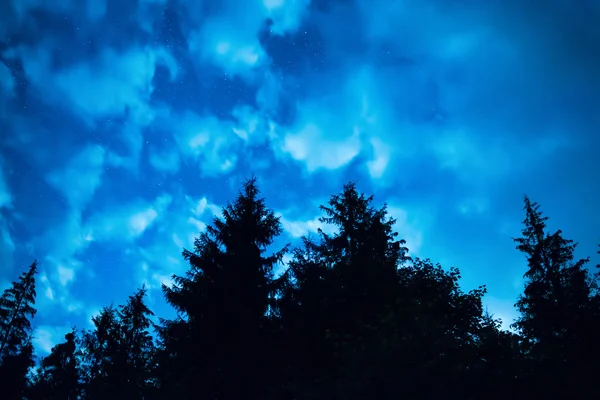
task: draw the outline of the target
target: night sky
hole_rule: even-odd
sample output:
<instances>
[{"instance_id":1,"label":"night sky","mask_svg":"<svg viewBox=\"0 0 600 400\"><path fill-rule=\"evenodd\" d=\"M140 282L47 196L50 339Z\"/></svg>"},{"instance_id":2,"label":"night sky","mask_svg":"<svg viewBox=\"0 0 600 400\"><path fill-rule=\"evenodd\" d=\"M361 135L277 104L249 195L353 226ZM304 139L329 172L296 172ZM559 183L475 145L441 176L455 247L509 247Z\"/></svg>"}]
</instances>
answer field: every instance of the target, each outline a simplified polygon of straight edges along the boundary
<instances>
[{"instance_id":1,"label":"night sky","mask_svg":"<svg viewBox=\"0 0 600 400\"><path fill-rule=\"evenodd\" d=\"M35 257L41 263L37 283L36 347L42 356L73 326L90 328L90 317L106 304L120 304L144 282L150 288L148 303L159 316L173 316L161 296L160 285L188 268L180 254L235 195L244 179L255 173L268 205L279 213L285 233L277 245L296 241L319 227L319 206L351 179L361 191L375 195L376 206L387 202L401 238L405 238L411 254L461 269L465 291L486 283L489 291L484 303L507 327L516 314L513 305L522 290L526 262L511 239L520 234L524 193L540 203L552 229L562 229L566 237L579 241L578 256L594 256L600 239L600 2L548 0L237 0L0 0L0 289L4 289Z\"/></svg>"}]
</instances>

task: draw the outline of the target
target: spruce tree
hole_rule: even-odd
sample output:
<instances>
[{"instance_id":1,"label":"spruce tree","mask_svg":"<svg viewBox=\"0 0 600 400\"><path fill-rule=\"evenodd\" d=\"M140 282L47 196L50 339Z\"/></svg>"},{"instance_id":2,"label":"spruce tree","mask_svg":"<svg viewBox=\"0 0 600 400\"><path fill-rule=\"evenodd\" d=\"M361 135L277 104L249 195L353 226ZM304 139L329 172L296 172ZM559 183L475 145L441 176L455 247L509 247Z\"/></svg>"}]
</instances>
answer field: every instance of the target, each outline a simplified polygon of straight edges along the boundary
<instances>
[{"instance_id":1,"label":"spruce tree","mask_svg":"<svg viewBox=\"0 0 600 400\"><path fill-rule=\"evenodd\" d=\"M116 308L112 306L106 307L96 316L92 319L94 330L83 332L80 356L84 370L84 399L101 399L119 396L129 399L141 399L148 398L152 395L155 386L153 377L154 367L154 343L149 329L153 326L150 317L155 314L143 303L146 290L144 286L129 297L126 304Z\"/></svg>"},{"instance_id":2,"label":"spruce tree","mask_svg":"<svg viewBox=\"0 0 600 400\"><path fill-rule=\"evenodd\" d=\"M31 322L36 313L34 306L36 293L35 286L35 276L37 272L37 263L35 260L26 272L23 272L17 281L13 282L11 286L5 290L0 298L0 381L3 398L10 400L15 399L21 399L27 386L27 375L30 368L34 365Z\"/></svg>"},{"instance_id":3,"label":"spruce tree","mask_svg":"<svg viewBox=\"0 0 600 400\"><path fill-rule=\"evenodd\" d=\"M36 313L34 306L36 293L35 288L35 276L37 272L37 261L34 261L27 271L22 273L18 280L12 283L11 287L5 290L3 294L0 298L0 363L9 355L16 354L27 339L31 331L31 324L30 319L34 317Z\"/></svg>"},{"instance_id":4,"label":"spruce tree","mask_svg":"<svg viewBox=\"0 0 600 400\"><path fill-rule=\"evenodd\" d=\"M92 318L93 329L84 331L82 333L79 355L83 374L83 398L87 400L100 399L113 397L117 395L115 385L111 384L115 376L114 375L115 370L114 366L117 355L117 345L119 336L116 309L111 305L102 309L99 314Z\"/></svg>"},{"instance_id":5,"label":"spruce tree","mask_svg":"<svg viewBox=\"0 0 600 400\"><path fill-rule=\"evenodd\" d=\"M524 201L525 219L521 237L514 239L517 244L517 248L527 256L528 269L525 274L525 293L520 296L516 305L521 315L514 326L523 334L525 348L530 363L528 379L534 395L557 396L571 395L584 388L587 374L582 366L587 364L582 360L589 360L588 355L596 353L595 337L598 332L598 327L594 318L595 313L592 298L594 294L594 286L585 267L589 259L582 259L575 261L574 252L577 244L570 240L564 239L560 230L548 234L546 224L547 219L539 209L539 205L525 197Z\"/></svg>"},{"instance_id":6,"label":"spruce tree","mask_svg":"<svg viewBox=\"0 0 600 400\"><path fill-rule=\"evenodd\" d=\"M332 236L320 231L321 239L320 245L339 283L339 297L347 306L343 307L352 314L352 319L357 320L367 319L381 311L383 307L393 301L397 291L397 269L409 259L404 240L395 240L399 233L392 231L395 220L388 215L386 205L377 210L372 206L373 196L367 197L357 190L355 183L351 182L344 186L342 193L331 196L328 205L319 207L326 215L319 220L338 229Z\"/></svg>"},{"instance_id":7,"label":"spruce tree","mask_svg":"<svg viewBox=\"0 0 600 400\"><path fill-rule=\"evenodd\" d=\"M147 290L144 286L130 296L126 304L121 306L118 312L120 333L119 340L119 375L123 377L120 393L127 399L146 399L153 393L155 388L154 375L154 368L155 346L151 331L154 325L150 319L154 314L143 301Z\"/></svg>"},{"instance_id":8,"label":"spruce tree","mask_svg":"<svg viewBox=\"0 0 600 400\"><path fill-rule=\"evenodd\" d=\"M351 182L345 185L341 193L331 196L327 205L319 207L325 214L320 221L333 227L336 232L330 235L319 229L318 239L304 238L302 247L295 248L293 259L284 277L286 281L280 300L280 309L285 338L282 353L287 354L284 392L293 397L302 393L310 398L318 393L326 398L334 395L340 352L352 347L365 336L372 333L372 327L395 299L399 285L397 271L408 259L404 240L395 240L397 233L392 231L395 220L388 216L386 206L379 209L372 207L373 197L367 197L358 191L355 184Z\"/></svg>"},{"instance_id":9,"label":"spruce tree","mask_svg":"<svg viewBox=\"0 0 600 400\"><path fill-rule=\"evenodd\" d=\"M216 217L212 225L195 240L194 251L183 250L183 256L191 266L185 276L174 276L174 283L172 287L163 286L166 299L179 312L179 318L172 321L164 321L160 333L163 348L161 353L162 388L165 392L183 399L200 397L233 399L244 398L261 398L265 390L268 369L270 365L266 339L272 317L269 312L273 303L274 286L273 269L283 256L285 249L269 255L264 254L282 230L279 220L266 206L264 199L260 198L256 178L244 182L243 190L234 201L222 209L222 218Z\"/></svg>"}]
</instances>

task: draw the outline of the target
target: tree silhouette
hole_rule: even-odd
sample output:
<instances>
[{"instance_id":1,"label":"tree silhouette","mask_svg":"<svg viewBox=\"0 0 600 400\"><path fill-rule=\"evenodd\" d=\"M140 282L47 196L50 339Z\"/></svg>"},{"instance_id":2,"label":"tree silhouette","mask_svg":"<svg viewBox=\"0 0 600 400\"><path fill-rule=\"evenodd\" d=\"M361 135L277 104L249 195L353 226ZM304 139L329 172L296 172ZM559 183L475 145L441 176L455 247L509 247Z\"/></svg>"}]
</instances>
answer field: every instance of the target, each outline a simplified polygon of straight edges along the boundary
<instances>
[{"instance_id":1,"label":"tree silhouette","mask_svg":"<svg viewBox=\"0 0 600 400\"><path fill-rule=\"evenodd\" d=\"M472 395L472 367L478 361L477 334L482 324L482 313L481 298L486 291L483 287L464 294L458 286L459 272L453 268L447 271L427 260L418 259L398 270L398 280L400 284L396 300L387 306L387 311L376 323L369 326L369 332L363 335L357 343L348 343L344 352L346 359L342 364L343 372L340 386L344 391L340 398L360 399L367 398L480 398L481 394Z\"/></svg>"},{"instance_id":2,"label":"tree silhouette","mask_svg":"<svg viewBox=\"0 0 600 400\"><path fill-rule=\"evenodd\" d=\"M161 357L163 390L177 394L177 398L197 398L197 391L200 386L206 398L238 399L243 397L260 398L264 388L265 371L270 368L266 350L265 333L270 325L268 312L273 300L274 285L273 268L282 259L285 249L264 257L266 249L282 231L279 220L258 196L259 192L255 178L246 181L235 202L223 208L222 218L216 217L212 225L196 239L194 252L184 250L183 255L191 266L185 276L173 276L174 283L172 287L163 286L166 299L181 314L177 320L164 321L160 333L163 349Z\"/></svg>"},{"instance_id":3,"label":"tree silhouette","mask_svg":"<svg viewBox=\"0 0 600 400\"><path fill-rule=\"evenodd\" d=\"M154 369L154 359L155 355L154 342L149 329L153 326L150 317L154 315L144 303L147 288L143 287L129 297L127 303L116 308L112 307L106 307L96 316L92 320L95 328L91 331L84 331L82 335L80 356L84 370L84 399L103 399L112 397L132 399L142 399L149 398L155 390Z\"/></svg>"},{"instance_id":4,"label":"tree silhouette","mask_svg":"<svg viewBox=\"0 0 600 400\"><path fill-rule=\"evenodd\" d=\"M33 400L74 400L79 398L80 390L79 379L80 381L80 375L78 363L76 355L76 330L74 329L65 335L65 342L54 346L48 356L42 359L40 367L32 382L32 386L28 392L28 399Z\"/></svg>"},{"instance_id":5,"label":"tree silhouette","mask_svg":"<svg viewBox=\"0 0 600 400\"><path fill-rule=\"evenodd\" d=\"M27 386L27 375L29 368L34 365L33 356L32 332L30 319L36 315L35 302L35 276L37 272L37 263L35 260L26 272L23 272L17 281L13 282L11 286L5 290L0 298L0 382L5 399L21 399Z\"/></svg>"},{"instance_id":6,"label":"tree silhouette","mask_svg":"<svg viewBox=\"0 0 600 400\"><path fill-rule=\"evenodd\" d=\"M268 209L254 178L246 181L240 193L195 241L193 251L182 250L190 268L183 276L173 275L173 286L162 286L165 298L178 314L154 327L152 310L145 304L146 287L136 290L122 306L107 306L92 318L93 329L69 332L34 369L31 319L34 315L36 262L0 297L0 399L68 399L234 399L295 400L430 399L581 398L595 392L595 364L600 355L597 335L600 329L600 294L597 275L586 270L587 259L575 259L576 243L563 237L561 230L549 234L540 206L525 197L525 219L521 237L514 239L518 249L526 255L525 289L515 305L520 315L510 332L501 328L501 322L482 308L485 286L468 291L461 290L459 269L444 268L428 259L410 259L405 242L399 239L385 205L379 208L350 181L322 207L321 223L329 227L301 240L282 274L275 277L274 266L281 261L288 247L269 253L282 228L273 211ZM159 334L155 343L152 328Z\"/></svg>"},{"instance_id":7,"label":"tree silhouette","mask_svg":"<svg viewBox=\"0 0 600 400\"><path fill-rule=\"evenodd\" d=\"M354 183L346 184L341 193L331 196L327 206L320 207L325 214L319 221L333 226L337 232L330 235L319 229L319 242L309 238L303 238L303 246L296 248L284 278L286 282L279 304L284 334L282 354L286 354L284 383L281 396L308 398L330 398L337 394L338 371L340 367L340 352L363 337L388 304L392 303L398 289L397 268L407 260L405 242L393 239L398 235L392 229L395 221L387 216L386 206L376 210L372 205L373 198L358 192Z\"/></svg>"},{"instance_id":8,"label":"tree silhouette","mask_svg":"<svg viewBox=\"0 0 600 400\"><path fill-rule=\"evenodd\" d=\"M522 333L526 353L529 360L529 376L532 382L531 389L536 396L569 396L587 391L584 377L589 375L581 365L587 365L582 361L589 360L589 354L596 354L595 335L599 326L593 314L597 314L591 299L594 294L593 284L584 266L590 259L574 260L574 251L577 245L571 240L564 239L560 230L552 234L546 231L546 218L539 209L539 205L525 197L525 204L524 208L526 215L522 237L514 239L517 244L517 249L527 255L528 269L525 274L526 284L524 294L520 296L516 305L521 314L514 326Z\"/></svg>"},{"instance_id":9,"label":"tree silhouette","mask_svg":"<svg viewBox=\"0 0 600 400\"><path fill-rule=\"evenodd\" d=\"M84 391L84 399L88 400L108 398L114 397L118 395L119 384L114 381L119 378L115 375L118 370L116 366L118 355L118 350L119 330L116 309L111 305L102 309L98 315L92 317L92 322L95 327L91 330L86 330L82 332L79 355L83 374L82 378Z\"/></svg>"},{"instance_id":10,"label":"tree silhouette","mask_svg":"<svg viewBox=\"0 0 600 400\"><path fill-rule=\"evenodd\" d=\"M122 378L120 394L128 399L146 399L154 393L156 386L154 374L155 366L155 344L150 330L154 325L150 318L155 315L147 306L144 301L147 290L144 286L130 296L127 303L121 306L118 312L120 332L119 351L119 374Z\"/></svg>"}]
</instances>

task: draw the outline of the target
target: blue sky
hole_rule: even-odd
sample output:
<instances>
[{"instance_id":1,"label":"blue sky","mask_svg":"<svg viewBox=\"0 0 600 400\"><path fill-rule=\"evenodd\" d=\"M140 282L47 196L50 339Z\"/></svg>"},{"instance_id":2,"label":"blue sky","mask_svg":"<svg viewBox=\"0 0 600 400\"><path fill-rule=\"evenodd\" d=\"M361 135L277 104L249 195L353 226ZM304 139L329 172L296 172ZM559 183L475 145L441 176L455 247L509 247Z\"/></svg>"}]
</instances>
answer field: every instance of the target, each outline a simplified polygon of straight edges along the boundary
<instances>
[{"instance_id":1,"label":"blue sky","mask_svg":"<svg viewBox=\"0 0 600 400\"><path fill-rule=\"evenodd\" d=\"M280 213L285 233L280 242L293 241L318 228L319 206L351 179L380 204L387 202L401 237L406 238L411 255L429 258L462 271L464 290L487 284L487 307L510 324L526 265L510 238L520 235L523 193L541 204L551 227L580 242L579 256L593 255L600 240L600 156L600 51L600 6L595 1L549 1L403 0L393 1L291 0L199 1L167 0L16 0L0 2L0 285L3 289L34 257L40 260L36 325L38 353L43 354L74 325L87 329L90 316L109 303L121 304L144 281L150 289L149 302L158 315L169 315L160 295L160 283L187 268L179 254L236 193L243 179L255 173L270 207Z\"/></svg>"}]
</instances>

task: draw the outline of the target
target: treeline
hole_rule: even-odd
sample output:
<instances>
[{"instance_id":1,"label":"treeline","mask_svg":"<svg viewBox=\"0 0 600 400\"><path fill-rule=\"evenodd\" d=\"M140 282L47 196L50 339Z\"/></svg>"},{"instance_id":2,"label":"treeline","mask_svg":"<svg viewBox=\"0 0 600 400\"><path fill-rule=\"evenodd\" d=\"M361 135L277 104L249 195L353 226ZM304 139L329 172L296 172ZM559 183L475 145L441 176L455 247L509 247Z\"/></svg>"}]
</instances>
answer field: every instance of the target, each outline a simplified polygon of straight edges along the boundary
<instances>
[{"instance_id":1,"label":"treeline","mask_svg":"<svg viewBox=\"0 0 600 400\"><path fill-rule=\"evenodd\" d=\"M164 297L177 312L177 318L152 323L153 312L144 304L145 288L138 289L121 307L105 307L93 320L93 329L69 332L48 356L35 363L31 322L35 314L35 261L0 298L0 399L24 399L307 399L487 399L530 398L563 399L597 397L596 376L599 357L600 307L597 277L586 270L588 259L574 260L575 243L563 238L561 231L549 233L538 205L525 197L525 220L521 236L513 240L528 262L524 292L515 304L520 314L513 333L500 329L500 322L482 308L485 286L465 293L459 286L460 272L454 268L447 270L429 260L410 259L404 240L398 240L385 206L379 209L350 182L323 207L321 222L335 226L337 233L303 238L301 246L267 253L282 230L279 220L260 197L255 179L248 180L234 202L196 239L193 251L182 251L190 266L185 276L174 276L173 286L163 286ZM292 254L284 274L273 274L285 254Z\"/></svg>"}]
</instances>

